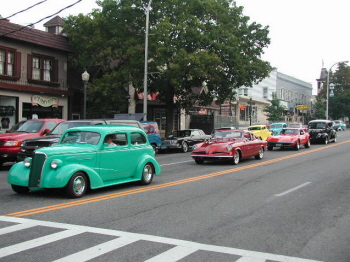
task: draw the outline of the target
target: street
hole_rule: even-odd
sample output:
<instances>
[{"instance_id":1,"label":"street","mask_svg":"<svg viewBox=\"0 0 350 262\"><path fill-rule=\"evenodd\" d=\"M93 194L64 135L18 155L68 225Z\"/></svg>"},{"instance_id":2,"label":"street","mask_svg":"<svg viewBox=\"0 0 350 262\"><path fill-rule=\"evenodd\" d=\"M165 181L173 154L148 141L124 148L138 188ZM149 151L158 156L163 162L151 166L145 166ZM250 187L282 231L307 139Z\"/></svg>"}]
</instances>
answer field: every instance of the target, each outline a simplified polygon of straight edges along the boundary
<instances>
[{"instance_id":1,"label":"street","mask_svg":"<svg viewBox=\"0 0 350 262\"><path fill-rule=\"evenodd\" d=\"M127 184L90 191L81 199L69 199L59 190L45 190L22 195L15 194L6 180L10 166L3 166L0 170L0 261L183 261L235 261L242 262L309 261L350 262L350 238L348 233L350 226L350 176L349 172L350 146L350 130L338 133L337 142L328 144L313 144L309 149L301 147L299 151L274 149L266 152L262 160L249 159L241 161L237 166L226 163L207 163L196 165L189 153L163 153L156 156L163 170L161 175L155 177L150 186L140 186L136 183Z\"/></svg>"}]
</instances>

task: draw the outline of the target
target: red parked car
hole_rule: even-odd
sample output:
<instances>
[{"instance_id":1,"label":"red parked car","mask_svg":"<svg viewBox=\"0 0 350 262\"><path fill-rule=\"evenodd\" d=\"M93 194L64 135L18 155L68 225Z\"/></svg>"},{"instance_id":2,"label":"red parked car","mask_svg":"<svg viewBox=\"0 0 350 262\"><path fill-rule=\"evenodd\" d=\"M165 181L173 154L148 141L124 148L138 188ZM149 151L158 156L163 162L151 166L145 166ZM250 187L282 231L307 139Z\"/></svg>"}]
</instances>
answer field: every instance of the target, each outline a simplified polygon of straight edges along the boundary
<instances>
[{"instance_id":1,"label":"red parked car","mask_svg":"<svg viewBox=\"0 0 350 262\"><path fill-rule=\"evenodd\" d=\"M205 161L228 161L235 165L239 163L243 159L253 157L256 159L262 159L266 148L267 142L256 137L252 132L244 130L234 130L221 129L216 130L212 138L202 143L199 143L193 146L193 150L191 156L197 164L201 164Z\"/></svg>"},{"instance_id":2,"label":"red parked car","mask_svg":"<svg viewBox=\"0 0 350 262\"><path fill-rule=\"evenodd\" d=\"M9 133L0 134L0 166L6 162L15 162L17 159L17 154L20 150L21 143L25 140L28 139L45 135L47 133L52 129L59 123L66 119L33 119L25 121L16 131Z\"/></svg>"},{"instance_id":3,"label":"red parked car","mask_svg":"<svg viewBox=\"0 0 350 262\"><path fill-rule=\"evenodd\" d=\"M279 135L275 136L270 136L267 140L267 146L268 150L273 150L274 147L285 148L292 148L296 150L299 150L300 146L304 146L305 148L309 148L310 146L310 136L308 132L303 128L284 128Z\"/></svg>"}]
</instances>

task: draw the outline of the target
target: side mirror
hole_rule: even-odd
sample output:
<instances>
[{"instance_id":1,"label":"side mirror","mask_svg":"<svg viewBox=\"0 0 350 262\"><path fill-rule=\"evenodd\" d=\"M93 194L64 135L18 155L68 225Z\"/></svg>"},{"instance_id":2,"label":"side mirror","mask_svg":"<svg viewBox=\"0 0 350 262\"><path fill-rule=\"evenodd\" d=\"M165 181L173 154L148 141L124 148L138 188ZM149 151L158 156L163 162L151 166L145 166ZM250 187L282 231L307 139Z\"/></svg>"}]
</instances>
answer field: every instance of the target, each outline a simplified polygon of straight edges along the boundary
<instances>
[{"instance_id":1,"label":"side mirror","mask_svg":"<svg viewBox=\"0 0 350 262\"><path fill-rule=\"evenodd\" d=\"M52 130L49 129L44 129L44 132L43 130L42 134L46 134Z\"/></svg>"}]
</instances>

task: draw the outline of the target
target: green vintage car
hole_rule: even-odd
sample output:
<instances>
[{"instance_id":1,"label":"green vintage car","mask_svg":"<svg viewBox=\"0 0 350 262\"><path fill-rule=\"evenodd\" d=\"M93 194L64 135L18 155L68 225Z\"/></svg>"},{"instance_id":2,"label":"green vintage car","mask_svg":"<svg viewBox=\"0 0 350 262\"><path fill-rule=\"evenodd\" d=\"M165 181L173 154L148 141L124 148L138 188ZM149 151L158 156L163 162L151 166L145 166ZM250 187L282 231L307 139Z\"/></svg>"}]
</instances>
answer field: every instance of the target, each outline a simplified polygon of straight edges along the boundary
<instances>
[{"instance_id":1,"label":"green vintage car","mask_svg":"<svg viewBox=\"0 0 350 262\"><path fill-rule=\"evenodd\" d=\"M87 126L68 129L61 137L57 146L42 148L35 151L33 157L28 157L22 162L17 163L11 167L8 176L8 181L14 191L20 194L36 190L54 188L63 188L69 197L77 198L82 196L86 193L87 189L95 189L125 183L137 181L144 185L150 184L154 176L161 174L161 168L156 160L154 151L148 140L145 132L141 128L130 126L110 126ZM109 144L105 142L107 136L111 138L113 143Z\"/></svg>"}]
</instances>

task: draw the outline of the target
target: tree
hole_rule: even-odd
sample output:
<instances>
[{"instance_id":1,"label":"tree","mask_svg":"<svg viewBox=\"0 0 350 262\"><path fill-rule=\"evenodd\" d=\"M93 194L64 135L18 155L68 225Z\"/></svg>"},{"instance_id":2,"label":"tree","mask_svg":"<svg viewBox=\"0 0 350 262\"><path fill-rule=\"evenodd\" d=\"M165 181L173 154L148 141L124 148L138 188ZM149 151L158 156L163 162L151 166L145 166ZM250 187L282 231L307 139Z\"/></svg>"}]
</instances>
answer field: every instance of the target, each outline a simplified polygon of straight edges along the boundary
<instances>
[{"instance_id":1,"label":"tree","mask_svg":"<svg viewBox=\"0 0 350 262\"><path fill-rule=\"evenodd\" d=\"M170 109L174 108L174 97L179 107L189 110L195 102L199 105L207 105L214 100L220 104L226 99L232 99L235 93L235 89L244 86L251 86L267 77L272 69L269 63L261 59L263 50L270 42L268 35L268 28L254 22L250 24L249 17L243 15L243 8L234 6L231 0L170 0L164 1L154 0L150 12L149 49L149 72L157 72L149 76L149 91L159 93L158 99L166 104L166 108ZM112 81L121 87L129 84L142 91L145 26L145 11L149 1L131 0L106 0L98 2L102 9L93 11L89 16L68 17L64 28L70 39L71 44L80 52L73 58L74 64L82 66L100 64L110 78L106 80L104 75L100 81L105 82ZM172 131L173 123L173 110L167 110L167 122L166 135ZM208 88L199 96L192 93L193 87L200 87L204 82ZM102 90L100 85L94 84L92 88ZM109 90L113 91L114 86L109 84ZM113 92L104 92L109 95Z\"/></svg>"},{"instance_id":2,"label":"tree","mask_svg":"<svg viewBox=\"0 0 350 262\"><path fill-rule=\"evenodd\" d=\"M277 94L275 93L272 94L272 99L268 101L272 102L271 103L271 105L268 105L263 108L263 112L265 112L268 120L271 122L278 122L282 120L283 114L285 112L285 108L282 104L281 106L280 100L277 98Z\"/></svg>"}]
</instances>

